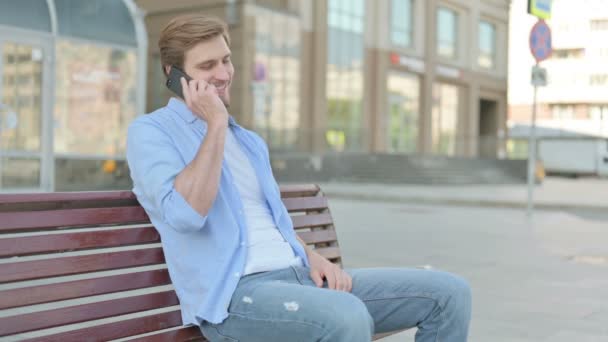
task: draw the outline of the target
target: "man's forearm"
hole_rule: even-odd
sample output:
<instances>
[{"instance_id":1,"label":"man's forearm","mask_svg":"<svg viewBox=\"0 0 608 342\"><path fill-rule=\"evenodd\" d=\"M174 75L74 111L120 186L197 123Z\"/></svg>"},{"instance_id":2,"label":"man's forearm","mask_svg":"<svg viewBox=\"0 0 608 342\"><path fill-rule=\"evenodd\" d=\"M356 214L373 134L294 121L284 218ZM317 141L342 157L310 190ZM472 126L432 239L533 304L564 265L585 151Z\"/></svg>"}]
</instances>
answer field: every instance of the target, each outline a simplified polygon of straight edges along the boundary
<instances>
[{"instance_id":1,"label":"man's forearm","mask_svg":"<svg viewBox=\"0 0 608 342\"><path fill-rule=\"evenodd\" d=\"M297 239L302 245L308 257L310 258L313 254L317 256L319 256L321 255L314 251L314 249L307 245L300 237L296 235Z\"/></svg>"},{"instance_id":2,"label":"man's forearm","mask_svg":"<svg viewBox=\"0 0 608 342\"><path fill-rule=\"evenodd\" d=\"M203 216L207 215L214 201L218 191L221 174L225 140L227 126L221 126L213 127L209 126L207 133L193 161L184 168L177 176L175 180L174 187L197 212Z\"/></svg>"}]
</instances>

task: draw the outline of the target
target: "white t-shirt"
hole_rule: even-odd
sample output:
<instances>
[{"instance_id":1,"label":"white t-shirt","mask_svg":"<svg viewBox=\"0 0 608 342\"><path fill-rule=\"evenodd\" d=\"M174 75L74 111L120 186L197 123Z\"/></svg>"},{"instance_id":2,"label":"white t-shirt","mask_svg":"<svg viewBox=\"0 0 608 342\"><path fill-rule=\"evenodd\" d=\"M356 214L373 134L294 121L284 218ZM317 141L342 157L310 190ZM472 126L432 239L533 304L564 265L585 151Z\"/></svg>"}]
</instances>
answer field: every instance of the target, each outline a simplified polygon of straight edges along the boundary
<instances>
[{"instance_id":1,"label":"white t-shirt","mask_svg":"<svg viewBox=\"0 0 608 342\"><path fill-rule=\"evenodd\" d=\"M270 209L267 203L258 179L251 164L229 127L227 131L224 152L224 156L233 178L243 204L248 233L248 249L246 265L243 275L285 268L294 265L302 265L301 259L297 257L288 242L286 242L276 226Z\"/></svg>"}]
</instances>

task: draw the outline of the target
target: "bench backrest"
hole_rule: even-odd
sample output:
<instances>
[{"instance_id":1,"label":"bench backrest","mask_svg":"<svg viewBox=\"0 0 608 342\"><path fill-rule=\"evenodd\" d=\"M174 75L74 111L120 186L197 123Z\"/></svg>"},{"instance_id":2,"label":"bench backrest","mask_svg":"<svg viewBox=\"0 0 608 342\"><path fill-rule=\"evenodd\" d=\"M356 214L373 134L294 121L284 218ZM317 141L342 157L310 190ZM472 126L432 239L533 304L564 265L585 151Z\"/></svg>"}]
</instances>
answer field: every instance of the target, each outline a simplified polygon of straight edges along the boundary
<instances>
[{"instance_id":1,"label":"bench backrest","mask_svg":"<svg viewBox=\"0 0 608 342\"><path fill-rule=\"evenodd\" d=\"M197 328L182 328L178 300L172 288L164 260L159 236L133 194L129 191L102 192L47 193L35 194L0 194L0 337L8 337L8 340L59 341L109 340L150 333L156 333L136 340L176 341L202 338ZM293 185L281 187L283 201L291 215L296 229L301 238L335 263L341 263L340 251L326 199L317 185Z\"/></svg>"}]
</instances>

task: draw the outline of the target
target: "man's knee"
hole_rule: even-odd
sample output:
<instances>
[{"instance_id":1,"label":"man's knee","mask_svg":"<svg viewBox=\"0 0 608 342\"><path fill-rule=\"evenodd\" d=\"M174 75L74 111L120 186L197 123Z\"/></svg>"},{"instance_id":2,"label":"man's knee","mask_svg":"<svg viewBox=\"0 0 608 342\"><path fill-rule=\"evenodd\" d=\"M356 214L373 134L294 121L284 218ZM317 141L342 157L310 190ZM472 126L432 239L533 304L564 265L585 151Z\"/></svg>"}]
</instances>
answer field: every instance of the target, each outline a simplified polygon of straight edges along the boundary
<instances>
[{"instance_id":1,"label":"man's knee","mask_svg":"<svg viewBox=\"0 0 608 342\"><path fill-rule=\"evenodd\" d=\"M450 311L460 313L469 316L471 311L472 293L471 288L467 280L466 280L460 276L448 273L443 273L441 282L443 286L441 290L443 296L445 300L446 309Z\"/></svg>"}]
</instances>

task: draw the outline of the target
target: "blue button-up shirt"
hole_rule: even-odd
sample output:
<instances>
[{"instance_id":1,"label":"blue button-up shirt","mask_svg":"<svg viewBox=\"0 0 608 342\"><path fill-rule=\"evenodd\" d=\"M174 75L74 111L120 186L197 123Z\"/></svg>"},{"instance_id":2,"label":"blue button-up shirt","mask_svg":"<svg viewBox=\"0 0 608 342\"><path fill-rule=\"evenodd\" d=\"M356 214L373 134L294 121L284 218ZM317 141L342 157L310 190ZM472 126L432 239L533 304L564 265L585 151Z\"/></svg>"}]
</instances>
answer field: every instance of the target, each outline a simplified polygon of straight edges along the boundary
<instances>
[{"instance_id":1,"label":"blue button-up shirt","mask_svg":"<svg viewBox=\"0 0 608 342\"><path fill-rule=\"evenodd\" d=\"M182 101L172 98L167 106L147 115L138 117L129 127L127 143L127 159L134 185L133 191L160 235L169 273L180 301L183 323L200 325L203 320L213 323L220 323L228 316L227 309L245 266L247 255L247 229L241 200L226 162L223 162L218 193L207 215L203 216L193 209L174 187L174 179L195 157L206 134L206 123L193 114ZM241 127L231 117L229 126L252 165L280 233L308 266L308 261L303 247L297 240L291 219L281 200L279 188L272 174L267 146L258 135Z\"/></svg>"}]
</instances>

